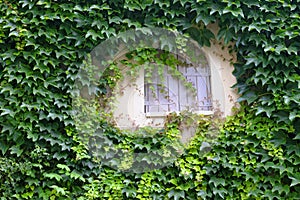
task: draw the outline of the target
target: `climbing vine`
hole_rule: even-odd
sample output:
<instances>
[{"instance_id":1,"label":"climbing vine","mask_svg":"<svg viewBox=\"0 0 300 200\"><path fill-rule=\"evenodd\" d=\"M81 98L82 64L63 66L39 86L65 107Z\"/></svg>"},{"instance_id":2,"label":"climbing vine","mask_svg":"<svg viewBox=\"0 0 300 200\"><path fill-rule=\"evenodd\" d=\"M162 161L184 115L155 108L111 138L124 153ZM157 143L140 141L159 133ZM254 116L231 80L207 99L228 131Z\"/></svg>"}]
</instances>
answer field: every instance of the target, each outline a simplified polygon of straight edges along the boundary
<instances>
[{"instance_id":1,"label":"climbing vine","mask_svg":"<svg viewBox=\"0 0 300 200\"><path fill-rule=\"evenodd\" d=\"M235 1L227 0L175 0L167 2L159 0L138 1L126 0L109 1L101 0L81 1L27 0L0 0L0 155L0 199L182 199L297 199L300 195L300 125L299 105L300 101L300 51L299 29L300 25L300 0L264 0ZM190 141L181 156L164 168L152 170L142 173L132 173L114 169L103 165L91 155L75 127L72 97L78 72L83 66L88 54L102 41L130 29L145 31L158 27L178 31L191 37L201 46L209 46L211 41L216 40L221 41L224 45L231 44L233 52L237 54L233 72L237 80L236 87L240 95L239 101L241 108L234 116L228 117L221 128L214 128L213 120L202 119L197 122L196 136ZM129 135L123 136L120 131L105 120L107 116L94 114L100 122L99 128L118 145L131 151L148 151L149 146L154 147L160 143L167 144L175 141L178 128L176 118L166 126L162 135L153 137L148 144ZM107 79L101 79L103 84L113 86L116 81L108 74ZM207 26L214 23L220 27L215 36ZM126 169L128 162L121 165Z\"/></svg>"}]
</instances>

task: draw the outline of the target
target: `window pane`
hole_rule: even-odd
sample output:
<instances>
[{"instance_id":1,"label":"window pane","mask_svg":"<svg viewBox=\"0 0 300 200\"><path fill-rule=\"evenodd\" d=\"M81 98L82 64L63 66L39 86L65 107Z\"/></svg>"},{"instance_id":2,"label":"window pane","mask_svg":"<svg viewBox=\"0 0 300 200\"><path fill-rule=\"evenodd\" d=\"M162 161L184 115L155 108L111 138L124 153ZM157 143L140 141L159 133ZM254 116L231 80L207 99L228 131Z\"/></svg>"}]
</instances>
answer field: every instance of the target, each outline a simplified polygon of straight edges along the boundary
<instances>
[{"instance_id":1,"label":"window pane","mask_svg":"<svg viewBox=\"0 0 300 200\"><path fill-rule=\"evenodd\" d=\"M181 80L177 77L171 74L170 70L166 67L163 78L159 77L157 71L152 71L151 83L147 83L145 78L145 113L158 112L166 112L188 110L194 111L198 111L205 110L205 111L212 110L211 94L210 87L210 70L207 64L202 64L206 62L199 62L196 67L192 65L184 66L177 66L177 70L179 71L184 78L184 80Z\"/></svg>"}]
</instances>

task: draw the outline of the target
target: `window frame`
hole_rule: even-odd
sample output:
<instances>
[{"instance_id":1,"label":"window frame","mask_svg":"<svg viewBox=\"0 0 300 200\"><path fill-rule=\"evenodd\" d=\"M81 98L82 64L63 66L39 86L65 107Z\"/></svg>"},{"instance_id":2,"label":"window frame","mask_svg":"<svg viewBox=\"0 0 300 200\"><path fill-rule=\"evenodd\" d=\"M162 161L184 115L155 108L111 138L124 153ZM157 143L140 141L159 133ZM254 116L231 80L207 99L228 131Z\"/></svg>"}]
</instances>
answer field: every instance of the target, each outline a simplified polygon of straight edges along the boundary
<instances>
[{"instance_id":1,"label":"window frame","mask_svg":"<svg viewBox=\"0 0 300 200\"><path fill-rule=\"evenodd\" d=\"M191 83L194 86L193 82L188 80L193 76L196 76L196 82L197 87L195 87L197 95L195 102L199 103L202 101L209 101L204 99L198 100L199 95L200 97L200 92L199 90L203 91L203 88L200 88L198 82L202 81L204 83L206 95L203 95L208 99L210 99L210 104L208 105L202 105L208 108L201 110L197 105L197 110L193 109L192 112L198 114L209 115L213 115L213 104L212 99L213 99L211 83L212 82L211 77L211 68L205 55L201 49L202 57L202 64L198 64L189 66L183 66L177 65L176 68L185 78L187 82ZM185 106L180 103L181 96L180 92L186 93L186 98L191 100L188 95L188 88L185 86L181 87L182 81L180 80L175 80L175 83L178 88L177 91L177 100L175 101L177 105L177 109L170 111L168 107L168 111L149 111L149 106L161 106L159 105L152 105L146 102L147 94L146 90L150 89L145 87L150 84L155 85L162 85L166 87L168 91L170 87L169 78L172 78L172 75L168 73L170 68L168 66L164 71L164 77L167 77L167 82L165 79L165 83L161 83L159 79L156 83L146 83L146 73L147 72L143 71L144 77L144 113L147 118L156 117L164 117L169 114L174 112L179 113L188 109L181 109L182 106L193 107L193 105L190 106L191 103L187 103ZM200 70L198 74L189 74L188 68L194 68L194 71ZM178 55L177 54L176 58L182 60L187 64L191 64L191 62ZM152 74L152 79L157 79L157 74ZM155 94L159 96L159 91ZM168 96L172 96L169 92L168 92ZM188 102L188 100L185 101ZM145 107L148 106L148 108ZM196 73L198 72L193 72ZM173 82L174 84L174 79Z\"/></svg>"},{"instance_id":2,"label":"window frame","mask_svg":"<svg viewBox=\"0 0 300 200\"><path fill-rule=\"evenodd\" d=\"M126 76L118 83L114 93L115 95L115 102L111 110L113 115L113 119L117 126L122 129L132 129L132 128L148 126L155 127L163 127L166 117L171 112L145 114L144 109L144 95L141 99L141 95L144 91L144 70L142 67L136 76L134 84L136 87L129 86L133 84L131 76ZM236 79L232 73L234 69L232 62L235 58L227 52L229 52L228 48L222 46L218 43L212 43L211 47L201 47L201 49L204 53L208 65L210 69L211 77L211 93L213 98L212 101L212 111L208 111L194 112L201 115L214 115L216 114L221 117L233 115L233 109L231 108L239 106L237 102L238 95L236 89L231 87L236 83ZM128 69L125 64L120 67L123 74L126 74ZM121 56L117 59L120 60Z\"/></svg>"}]
</instances>

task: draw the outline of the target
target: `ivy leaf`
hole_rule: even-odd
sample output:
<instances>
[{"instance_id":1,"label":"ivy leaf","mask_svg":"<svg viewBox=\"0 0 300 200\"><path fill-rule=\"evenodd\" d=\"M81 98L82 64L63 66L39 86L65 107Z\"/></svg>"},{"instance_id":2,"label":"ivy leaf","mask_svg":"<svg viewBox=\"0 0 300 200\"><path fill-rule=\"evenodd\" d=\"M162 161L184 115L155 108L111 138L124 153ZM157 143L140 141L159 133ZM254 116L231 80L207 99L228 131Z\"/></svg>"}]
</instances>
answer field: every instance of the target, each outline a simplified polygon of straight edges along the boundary
<instances>
[{"instance_id":1,"label":"ivy leaf","mask_svg":"<svg viewBox=\"0 0 300 200\"><path fill-rule=\"evenodd\" d=\"M29 131L27 135L28 140L29 139L32 139L33 142L37 141L37 140L39 137L39 135L31 131Z\"/></svg>"},{"instance_id":2,"label":"ivy leaf","mask_svg":"<svg viewBox=\"0 0 300 200\"><path fill-rule=\"evenodd\" d=\"M284 193L283 192L286 194L288 194L290 191L290 187L287 185L282 186L281 184L279 185L275 185L272 190L272 192Z\"/></svg>"},{"instance_id":3,"label":"ivy leaf","mask_svg":"<svg viewBox=\"0 0 300 200\"><path fill-rule=\"evenodd\" d=\"M92 10L93 9L97 10L101 10L101 7L97 5L93 5L88 9Z\"/></svg>"},{"instance_id":4,"label":"ivy leaf","mask_svg":"<svg viewBox=\"0 0 300 200\"><path fill-rule=\"evenodd\" d=\"M88 39L89 37L93 37L91 38L96 41L98 37L100 40L102 38L101 34L96 33L95 31L91 29L92 30L90 30L86 33L85 38Z\"/></svg>"},{"instance_id":5,"label":"ivy leaf","mask_svg":"<svg viewBox=\"0 0 300 200\"><path fill-rule=\"evenodd\" d=\"M209 181L209 183L213 183L214 185L214 187L218 188L216 187L220 185L225 186L225 179L221 178L213 177L211 177Z\"/></svg>"},{"instance_id":6,"label":"ivy leaf","mask_svg":"<svg viewBox=\"0 0 300 200\"><path fill-rule=\"evenodd\" d=\"M170 180L168 181L176 186L178 185L177 179L175 178Z\"/></svg>"},{"instance_id":7,"label":"ivy leaf","mask_svg":"<svg viewBox=\"0 0 300 200\"><path fill-rule=\"evenodd\" d=\"M228 27L223 27L225 28L220 29L217 35L217 39L220 40L223 38L224 39L224 43L227 44L232 40L234 36L232 32L232 29Z\"/></svg>"},{"instance_id":8,"label":"ivy leaf","mask_svg":"<svg viewBox=\"0 0 300 200\"><path fill-rule=\"evenodd\" d=\"M200 151L210 151L211 147L211 145L207 142L202 142L201 146L200 147Z\"/></svg>"},{"instance_id":9,"label":"ivy leaf","mask_svg":"<svg viewBox=\"0 0 300 200\"><path fill-rule=\"evenodd\" d=\"M0 140L0 150L2 151L2 155L4 155L7 151L9 148L9 146L6 141L5 143L4 140Z\"/></svg>"},{"instance_id":10,"label":"ivy leaf","mask_svg":"<svg viewBox=\"0 0 300 200\"><path fill-rule=\"evenodd\" d=\"M17 31L13 31L9 33L9 37L12 36L20 37L19 36L19 32Z\"/></svg>"},{"instance_id":11,"label":"ivy leaf","mask_svg":"<svg viewBox=\"0 0 300 200\"><path fill-rule=\"evenodd\" d=\"M127 198L130 197L136 197L137 192L135 188L123 188L122 191L123 194L124 192Z\"/></svg>"},{"instance_id":12,"label":"ivy leaf","mask_svg":"<svg viewBox=\"0 0 300 200\"><path fill-rule=\"evenodd\" d=\"M293 121L297 118L300 118L300 115L298 110L292 110L294 111L290 112L289 116L289 120L292 121Z\"/></svg>"},{"instance_id":13,"label":"ivy leaf","mask_svg":"<svg viewBox=\"0 0 300 200\"><path fill-rule=\"evenodd\" d=\"M255 69L256 73L255 77L256 76L257 77L261 75L262 75L266 78L269 76L270 72L269 71L264 69L264 68L259 67ZM255 63L255 67L256 66L260 63ZM257 60L257 57L256 59L254 58L252 59ZM250 63L250 61L249 59L247 62L247 64L249 60ZM254 60L253 62L255 62Z\"/></svg>"},{"instance_id":14,"label":"ivy leaf","mask_svg":"<svg viewBox=\"0 0 300 200\"><path fill-rule=\"evenodd\" d=\"M300 184L300 173L295 173L292 175L288 177L292 180L292 181L290 185L291 187L296 185Z\"/></svg>"},{"instance_id":15,"label":"ivy leaf","mask_svg":"<svg viewBox=\"0 0 300 200\"><path fill-rule=\"evenodd\" d=\"M44 177L52 179L57 179L55 180L60 181L62 178L62 176L58 174L54 173L46 173L46 171L43 175Z\"/></svg>"},{"instance_id":16,"label":"ivy leaf","mask_svg":"<svg viewBox=\"0 0 300 200\"><path fill-rule=\"evenodd\" d=\"M30 11L31 10L35 3L27 0L21 0L20 3L22 4L22 8L26 7L27 5Z\"/></svg>"},{"instance_id":17,"label":"ivy leaf","mask_svg":"<svg viewBox=\"0 0 300 200\"><path fill-rule=\"evenodd\" d=\"M80 174L75 170L73 170L70 175L70 177L76 179L74 180L79 179L84 182L85 182L85 180L81 174Z\"/></svg>"},{"instance_id":18,"label":"ivy leaf","mask_svg":"<svg viewBox=\"0 0 300 200\"><path fill-rule=\"evenodd\" d=\"M119 16L114 16L111 18L109 18L109 23L112 24L112 23L119 24L123 21Z\"/></svg>"},{"instance_id":19,"label":"ivy leaf","mask_svg":"<svg viewBox=\"0 0 300 200\"><path fill-rule=\"evenodd\" d=\"M163 6L169 7L170 6L170 2L161 0L154 0L155 5L156 4L159 4L159 7L165 7Z\"/></svg>"},{"instance_id":20,"label":"ivy leaf","mask_svg":"<svg viewBox=\"0 0 300 200\"><path fill-rule=\"evenodd\" d=\"M299 133L292 139L296 140L300 140L300 133Z\"/></svg>"},{"instance_id":21,"label":"ivy leaf","mask_svg":"<svg viewBox=\"0 0 300 200\"><path fill-rule=\"evenodd\" d=\"M184 199L185 197L185 192L184 191L180 191L172 189L172 190L168 192L168 196L169 198L173 197L174 199L175 200L179 200L180 198Z\"/></svg>"},{"instance_id":22,"label":"ivy leaf","mask_svg":"<svg viewBox=\"0 0 300 200\"><path fill-rule=\"evenodd\" d=\"M63 152L59 151L61 152L57 152L53 155L53 159L54 158L58 160L65 159L68 157L68 153L64 151Z\"/></svg>"},{"instance_id":23,"label":"ivy leaf","mask_svg":"<svg viewBox=\"0 0 300 200\"><path fill-rule=\"evenodd\" d=\"M222 15L223 11L224 8L219 4L212 4L210 8L211 10L209 14L212 15L217 12L219 15Z\"/></svg>"},{"instance_id":24,"label":"ivy leaf","mask_svg":"<svg viewBox=\"0 0 300 200\"><path fill-rule=\"evenodd\" d=\"M66 170L68 173L70 170L70 169L67 165L61 164L57 164L57 166L58 168Z\"/></svg>"},{"instance_id":25,"label":"ivy leaf","mask_svg":"<svg viewBox=\"0 0 300 200\"><path fill-rule=\"evenodd\" d=\"M64 116L61 114L53 113L49 113L47 117L48 118L53 119L51 120L55 120L57 117L61 122L63 120Z\"/></svg>"},{"instance_id":26,"label":"ivy leaf","mask_svg":"<svg viewBox=\"0 0 300 200\"><path fill-rule=\"evenodd\" d=\"M54 185L53 185L49 187L54 189L56 189L54 190L58 193L57 194L65 195L66 193L66 191L62 188L58 186Z\"/></svg>"},{"instance_id":27,"label":"ivy leaf","mask_svg":"<svg viewBox=\"0 0 300 200\"><path fill-rule=\"evenodd\" d=\"M4 108L3 107L0 111L2 111L0 115L1 116L8 115L14 118L14 117L16 113L10 109Z\"/></svg>"},{"instance_id":28,"label":"ivy leaf","mask_svg":"<svg viewBox=\"0 0 300 200\"><path fill-rule=\"evenodd\" d=\"M287 140L287 138L285 134L280 133L276 133L275 132L274 137L271 141L270 139L270 142L274 143L276 147L278 147L282 145L285 145Z\"/></svg>"},{"instance_id":29,"label":"ivy leaf","mask_svg":"<svg viewBox=\"0 0 300 200\"><path fill-rule=\"evenodd\" d=\"M245 92L238 100L238 102L247 101L248 104L250 104L254 102L257 98L257 94L253 91L250 90L249 92L249 90Z\"/></svg>"},{"instance_id":30,"label":"ivy leaf","mask_svg":"<svg viewBox=\"0 0 300 200\"><path fill-rule=\"evenodd\" d=\"M18 158L23 152L25 150L19 146L21 145L15 145L11 147L10 150L12 154L16 154Z\"/></svg>"},{"instance_id":31,"label":"ivy leaf","mask_svg":"<svg viewBox=\"0 0 300 200\"><path fill-rule=\"evenodd\" d=\"M213 194L215 195L219 195L223 200L225 196L226 193L227 195L228 191L227 192L224 188L218 189L219 188L214 188L213 190Z\"/></svg>"},{"instance_id":32,"label":"ivy leaf","mask_svg":"<svg viewBox=\"0 0 300 200\"><path fill-rule=\"evenodd\" d=\"M242 9L241 8L233 7L226 7L223 11L224 14L229 13L230 13L234 16L236 17L241 16L243 18L244 18L244 14Z\"/></svg>"},{"instance_id":33,"label":"ivy leaf","mask_svg":"<svg viewBox=\"0 0 300 200\"><path fill-rule=\"evenodd\" d=\"M267 113L265 114L269 117L271 116L273 111L275 111L275 107L269 106L268 107L266 106L262 107L264 106L257 106L257 110L255 114L256 115L258 115L262 113Z\"/></svg>"}]
</instances>

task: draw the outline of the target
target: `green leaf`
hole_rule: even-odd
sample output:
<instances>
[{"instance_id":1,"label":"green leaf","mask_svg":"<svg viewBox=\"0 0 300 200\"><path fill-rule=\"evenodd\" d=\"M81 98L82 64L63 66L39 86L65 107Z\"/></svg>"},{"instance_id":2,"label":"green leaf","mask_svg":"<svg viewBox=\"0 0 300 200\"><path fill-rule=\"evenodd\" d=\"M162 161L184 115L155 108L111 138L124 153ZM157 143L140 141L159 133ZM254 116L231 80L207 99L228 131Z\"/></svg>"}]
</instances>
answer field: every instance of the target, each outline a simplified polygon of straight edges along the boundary
<instances>
[{"instance_id":1,"label":"green leaf","mask_svg":"<svg viewBox=\"0 0 300 200\"><path fill-rule=\"evenodd\" d=\"M19 36L19 32L17 31L13 31L9 33L9 37L12 36L20 37Z\"/></svg>"},{"instance_id":2,"label":"green leaf","mask_svg":"<svg viewBox=\"0 0 300 200\"><path fill-rule=\"evenodd\" d=\"M224 188L218 189L219 188L214 188L213 190L213 194L216 195L220 196L223 200L224 198L228 192L228 190L227 192Z\"/></svg>"},{"instance_id":3,"label":"green leaf","mask_svg":"<svg viewBox=\"0 0 300 200\"><path fill-rule=\"evenodd\" d=\"M289 176L289 177L292 181L290 185L291 187L296 185L300 184L300 173L294 173L294 174Z\"/></svg>"},{"instance_id":4,"label":"green leaf","mask_svg":"<svg viewBox=\"0 0 300 200\"><path fill-rule=\"evenodd\" d=\"M176 178L172 179L168 181L176 186L178 185L177 180Z\"/></svg>"},{"instance_id":5,"label":"green leaf","mask_svg":"<svg viewBox=\"0 0 300 200\"><path fill-rule=\"evenodd\" d=\"M14 117L16 113L10 109L3 108L1 109L0 110L1 111L2 111L0 115L1 116L8 115L14 118Z\"/></svg>"},{"instance_id":6,"label":"green leaf","mask_svg":"<svg viewBox=\"0 0 300 200\"><path fill-rule=\"evenodd\" d=\"M85 182L85 180L81 174L80 174L75 170L73 170L70 175L70 177L76 179L74 180L79 179L84 182Z\"/></svg>"},{"instance_id":7,"label":"green leaf","mask_svg":"<svg viewBox=\"0 0 300 200\"><path fill-rule=\"evenodd\" d=\"M213 177L210 178L209 183L213 183L216 188L220 185L225 186L225 179L221 178L218 178L213 176Z\"/></svg>"},{"instance_id":8,"label":"green leaf","mask_svg":"<svg viewBox=\"0 0 300 200\"><path fill-rule=\"evenodd\" d=\"M55 191L59 194L64 195L66 195L66 191L62 188L58 186L54 185L48 187L52 188L56 190Z\"/></svg>"},{"instance_id":9,"label":"green leaf","mask_svg":"<svg viewBox=\"0 0 300 200\"><path fill-rule=\"evenodd\" d=\"M15 145L11 147L10 146L10 150L11 154L16 154L18 158L23 152L24 150L23 147L22 149L20 145Z\"/></svg>"},{"instance_id":10,"label":"green leaf","mask_svg":"<svg viewBox=\"0 0 300 200\"><path fill-rule=\"evenodd\" d=\"M224 39L224 41L225 45L229 43L233 38L234 36L232 32L233 30L231 28L227 27L222 27L224 28L220 29L217 35L217 39L219 40Z\"/></svg>"},{"instance_id":11,"label":"green leaf","mask_svg":"<svg viewBox=\"0 0 300 200\"><path fill-rule=\"evenodd\" d=\"M118 16L114 16L111 18L109 18L109 22L110 24L113 23L120 24L123 20Z\"/></svg>"},{"instance_id":12,"label":"green leaf","mask_svg":"<svg viewBox=\"0 0 300 200\"><path fill-rule=\"evenodd\" d=\"M7 151L9 148L9 146L6 141L5 143L4 140L0 140L0 149L2 153L3 156Z\"/></svg>"},{"instance_id":13,"label":"green leaf","mask_svg":"<svg viewBox=\"0 0 300 200\"><path fill-rule=\"evenodd\" d=\"M93 37L91 38L96 41L98 39L96 38L102 39L102 37L103 39L102 34L99 34L95 32L95 31L91 29L92 30L90 30L86 33L85 38L88 39L89 37Z\"/></svg>"},{"instance_id":14,"label":"green leaf","mask_svg":"<svg viewBox=\"0 0 300 200\"><path fill-rule=\"evenodd\" d=\"M184 199L185 197L185 192L184 191L180 191L172 189L172 190L168 192L168 196L169 198L173 197L174 200L179 200L180 198Z\"/></svg>"},{"instance_id":15,"label":"green leaf","mask_svg":"<svg viewBox=\"0 0 300 200\"><path fill-rule=\"evenodd\" d=\"M246 91L238 100L238 102L247 101L249 105L250 104L253 103L257 98L257 94L253 91L249 90L250 91Z\"/></svg>"},{"instance_id":16,"label":"green leaf","mask_svg":"<svg viewBox=\"0 0 300 200\"><path fill-rule=\"evenodd\" d=\"M296 140L300 140L300 133L298 131L298 134L292 139Z\"/></svg>"},{"instance_id":17,"label":"green leaf","mask_svg":"<svg viewBox=\"0 0 300 200\"><path fill-rule=\"evenodd\" d=\"M124 192L127 198L130 197L135 197L137 193L137 190L134 188L123 188L122 191L123 194Z\"/></svg>"},{"instance_id":18,"label":"green leaf","mask_svg":"<svg viewBox=\"0 0 300 200\"><path fill-rule=\"evenodd\" d=\"M33 142L37 141L39 137L39 135L31 131L29 131L27 135L28 140L29 139L32 139Z\"/></svg>"},{"instance_id":19,"label":"green leaf","mask_svg":"<svg viewBox=\"0 0 300 200\"><path fill-rule=\"evenodd\" d=\"M258 115L262 113L266 113L266 114L269 118L272 114L274 110L275 111L276 108L271 106L267 106L261 107L263 106L257 106L257 110L255 114L256 115Z\"/></svg>"},{"instance_id":20,"label":"green leaf","mask_svg":"<svg viewBox=\"0 0 300 200\"><path fill-rule=\"evenodd\" d=\"M68 173L70 170L70 169L67 165L61 164L57 164L57 166L58 168L66 170Z\"/></svg>"},{"instance_id":21,"label":"green leaf","mask_svg":"<svg viewBox=\"0 0 300 200\"><path fill-rule=\"evenodd\" d=\"M234 16L236 17L241 16L243 18L244 18L244 14L242 9L241 8L233 7L226 7L223 11L224 14L229 13L230 13Z\"/></svg>"},{"instance_id":22,"label":"green leaf","mask_svg":"<svg viewBox=\"0 0 300 200\"><path fill-rule=\"evenodd\" d=\"M58 174L54 173L46 173L46 171L43 175L44 177L52 179L57 179L55 180L60 181L62 178L62 176Z\"/></svg>"},{"instance_id":23,"label":"green leaf","mask_svg":"<svg viewBox=\"0 0 300 200\"><path fill-rule=\"evenodd\" d=\"M211 144L210 144L207 142L202 142L201 146L200 147L200 151L209 151L211 148Z\"/></svg>"}]
</instances>

